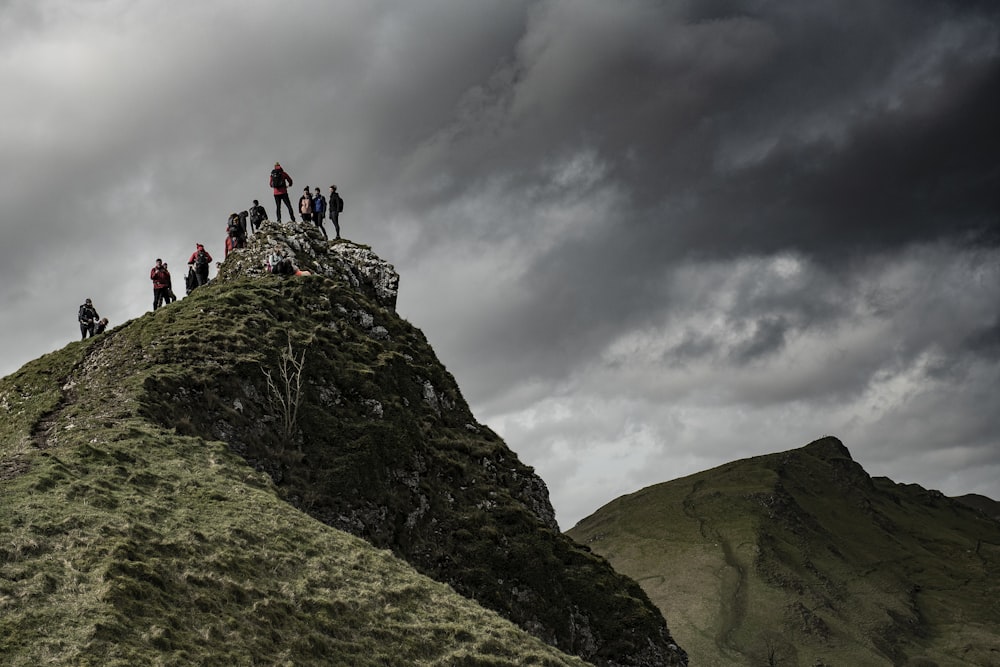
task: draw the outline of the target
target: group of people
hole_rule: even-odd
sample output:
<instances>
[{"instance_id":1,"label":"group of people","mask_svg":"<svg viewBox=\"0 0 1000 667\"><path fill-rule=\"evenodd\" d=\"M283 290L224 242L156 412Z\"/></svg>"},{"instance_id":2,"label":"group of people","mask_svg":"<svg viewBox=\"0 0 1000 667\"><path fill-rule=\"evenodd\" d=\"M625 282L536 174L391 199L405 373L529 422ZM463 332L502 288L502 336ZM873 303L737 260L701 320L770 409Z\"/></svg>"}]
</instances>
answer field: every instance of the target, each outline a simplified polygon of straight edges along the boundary
<instances>
[{"instance_id":1,"label":"group of people","mask_svg":"<svg viewBox=\"0 0 1000 667\"><path fill-rule=\"evenodd\" d=\"M172 289L172 279L167 263L158 258L150 271L150 278L153 284L153 311L157 310L162 305L170 304L178 299ZM188 273L185 279L186 294L190 294L196 288L207 283L209 268L212 258L205 248L203 244L198 243L188 262Z\"/></svg>"},{"instance_id":2,"label":"group of people","mask_svg":"<svg viewBox=\"0 0 1000 667\"><path fill-rule=\"evenodd\" d=\"M317 186L311 194L309 186L305 187L298 203L299 212L304 222L312 221L322 232L325 238L329 237L323 225L324 218L329 217L335 228L336 239L340 239L339 215L344 211L344 200L337 190L337 185L330 185L329 190L329 195L325 197ZM276 209L276 219L280 224L282 213L282 203L287 208L291 221L295 222L295 214L292 208L287 188L293 185L293 180L277 161L270 174L269 183L273 190Z\"/></svg>"},{"instance_id":3,"label":"group of people","mask_svg":"<svg viewBox=\"0 0 1000 667\"><path fill-rule=\"evenodd\" d=\"M344 202L335 185L330 185L328 196L324 196L317 186L312 193L307 185L299 201L299 212L303 222L314 222L326 239L330 239L322 223L327 216L333 222L336 239L340 239L339 215L343 210ZM267 218L267 211L255 198L252 206L246 211L229 214L225 251L226 257L234 249L245 247L248 234L247 223L254 234ZM153 285L153 311L176 300L168 264L158 257L149 273ZM188 271L185 281L186 293L190 294L194 289L207 283L210 264L213 260L203 244L197 243L196 248L188 260ZM296 219L289 197L287 188L293 185L292 177L276 161L270 175L269 184L273 191L276 209L276 221L280 224L282 213L281 206L284 202L293 223ZM100 318L89 297L80 307L78 317L83 338L103 333L108 324L108 318ZM306 273L298 269L285 251L275 246L268 257L267 267L270 272L281 275L293 275Z\"/></svg>"}]
</instances>

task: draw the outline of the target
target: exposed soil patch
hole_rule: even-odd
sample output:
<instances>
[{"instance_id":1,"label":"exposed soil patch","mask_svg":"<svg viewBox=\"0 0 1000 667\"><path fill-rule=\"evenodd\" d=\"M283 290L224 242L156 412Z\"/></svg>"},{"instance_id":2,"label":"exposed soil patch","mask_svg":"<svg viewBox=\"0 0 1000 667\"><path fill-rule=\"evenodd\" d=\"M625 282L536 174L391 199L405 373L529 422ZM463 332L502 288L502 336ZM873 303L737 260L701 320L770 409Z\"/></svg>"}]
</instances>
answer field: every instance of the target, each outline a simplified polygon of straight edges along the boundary
<instances>
[{"instance_id":1,"label":"exposed soil patch","mask_svg":"<svg viewBox=\"0 0 1000 667\"><path fill-rule=\"evenodd\" d=\"M0 481L12 479L26 472L31 467L20 455L6 459L0 460Z\"/></svg>"}]
</instances>

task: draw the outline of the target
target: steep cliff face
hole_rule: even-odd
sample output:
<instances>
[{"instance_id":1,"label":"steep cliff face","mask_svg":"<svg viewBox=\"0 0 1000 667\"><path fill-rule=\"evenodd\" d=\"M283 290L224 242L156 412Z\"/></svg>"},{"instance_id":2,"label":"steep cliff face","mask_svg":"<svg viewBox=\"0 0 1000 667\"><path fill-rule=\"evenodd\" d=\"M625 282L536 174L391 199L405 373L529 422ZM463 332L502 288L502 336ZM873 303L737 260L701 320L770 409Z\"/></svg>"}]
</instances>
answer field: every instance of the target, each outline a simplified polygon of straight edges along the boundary
<instances>
[{"instance_id":1,"label":"steep cliff face","mask_svg":"<svg viewBox=\"0 0 1000 667\"><path fill-rule=\"evenodd\" d=\"M456 384L419 331L394 314L398 275L368 249L348 242L328 243L311 227L267 223L248 246L231 254L212 283L183 300L138 320L130 337L115 332L115 354L145 368L140 413L161 428L222 443L272 478L287 501L312 516L398 554L422 572L508 618L551 645L599 665L671 665L685 662L659 613L636 583L615 573L605 561L558 532L545 484L487 427L475 421ZM284 249L306 275L280 277L268 274L264 262L275 247Z\"/></svg>"}]
</instances>

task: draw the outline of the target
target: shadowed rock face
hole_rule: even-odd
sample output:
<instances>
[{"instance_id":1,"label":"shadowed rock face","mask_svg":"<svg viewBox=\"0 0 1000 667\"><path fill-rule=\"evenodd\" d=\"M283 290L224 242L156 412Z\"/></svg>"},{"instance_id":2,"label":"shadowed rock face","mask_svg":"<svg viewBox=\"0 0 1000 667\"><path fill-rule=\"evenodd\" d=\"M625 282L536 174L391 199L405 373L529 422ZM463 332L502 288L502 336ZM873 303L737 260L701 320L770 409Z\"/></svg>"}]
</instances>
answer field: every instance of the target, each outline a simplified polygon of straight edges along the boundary
<instances>
[{"instance_id":1,"label":"shadowed rock face","mask_svg":"<svg viewBox=\"0 0 1000 667\"><path fill-rule=\"evenodd\" d=\"M606 562L559 532L544 482L488 428L474 419L453 378L438 361L422 333L394 314L399 275L368 248L348 241L328 241L311 225L265 223L244 248L231 252L211 284L170 308L200 307L206 328L241 333L223 337L225 354L183 346L169 353L189 359L192 366L212 365L211 380L177 377L176 370L148 380L147 413L168 427L182 421L185 433L221 441L275 481L289 502L328 525L351 532L406 559L419 570L500 613L553 646L601 666L685 665L685 653L674 644L662 616L635 582L614 572ZM283 414L263 371L278 379L282 362L302 358L300 399L293 427L282 436ZM281 277L268 274L265 261L276 246L290 256L304 275Z\"/></svg>"}]
</instances>

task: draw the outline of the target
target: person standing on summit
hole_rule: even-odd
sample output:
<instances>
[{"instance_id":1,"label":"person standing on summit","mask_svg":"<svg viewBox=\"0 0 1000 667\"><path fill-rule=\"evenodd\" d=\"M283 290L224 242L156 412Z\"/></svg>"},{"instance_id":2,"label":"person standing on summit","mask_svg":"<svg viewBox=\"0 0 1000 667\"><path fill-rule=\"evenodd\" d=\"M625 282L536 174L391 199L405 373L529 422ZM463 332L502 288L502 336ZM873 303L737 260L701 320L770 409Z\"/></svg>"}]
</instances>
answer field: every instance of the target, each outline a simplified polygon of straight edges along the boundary
<instances>
[{"instance_id":1,"label":"person standing on summit","mask_svg":"<svg viewBox=\"0 0 1000 667\"><path fill-rule=\"evenodd\" d=\"M292 222L295 222L295 218L288 194L287 188L293 185L292 178L283 169L280 163L276 162L271 172L270 177L269 184L273 189L275 203L277 211L276 222L281 223L281 204L283 201L288 210Z\"/></svg>"},{"instance_id":2,"label":"person standing on summit","mask_svg":"<svg viewBox=\"0 0 1000 667\"><path fill-rule=\"evenodd\" d=\"M337 191L337 185L331 185L328 201L328 206L329 216L336 230L336 240L341 238L340 232L339 217L340 213L343 212L344 204L343 198Z\"/></svg>"},{"instance_id":3,"label":"person standing on summit","mask_svg":"<svg viewBox=\"0 0 1000 667\"><path fill-rule=\"evenodd\" d=\"M325 216L327 206L327 202L321 193L320 188L316 186L314 195L312 199L313 213L313 220L316 225L321 231L328 241L328 235L323 225L323 220Z\"/></svg>"},{"instance_id":4,"label":"person standing on summit","mask_svg":"<svg viewBox=\"0 0 1000 667\"><path fill-rule=\"evenodd\" d=\"M306 186L303 193L300 198L298 203L302 221L305 222L312 220L312 211L313 207L312 198L309 187Z\"/></svg>"}]
</instances>

